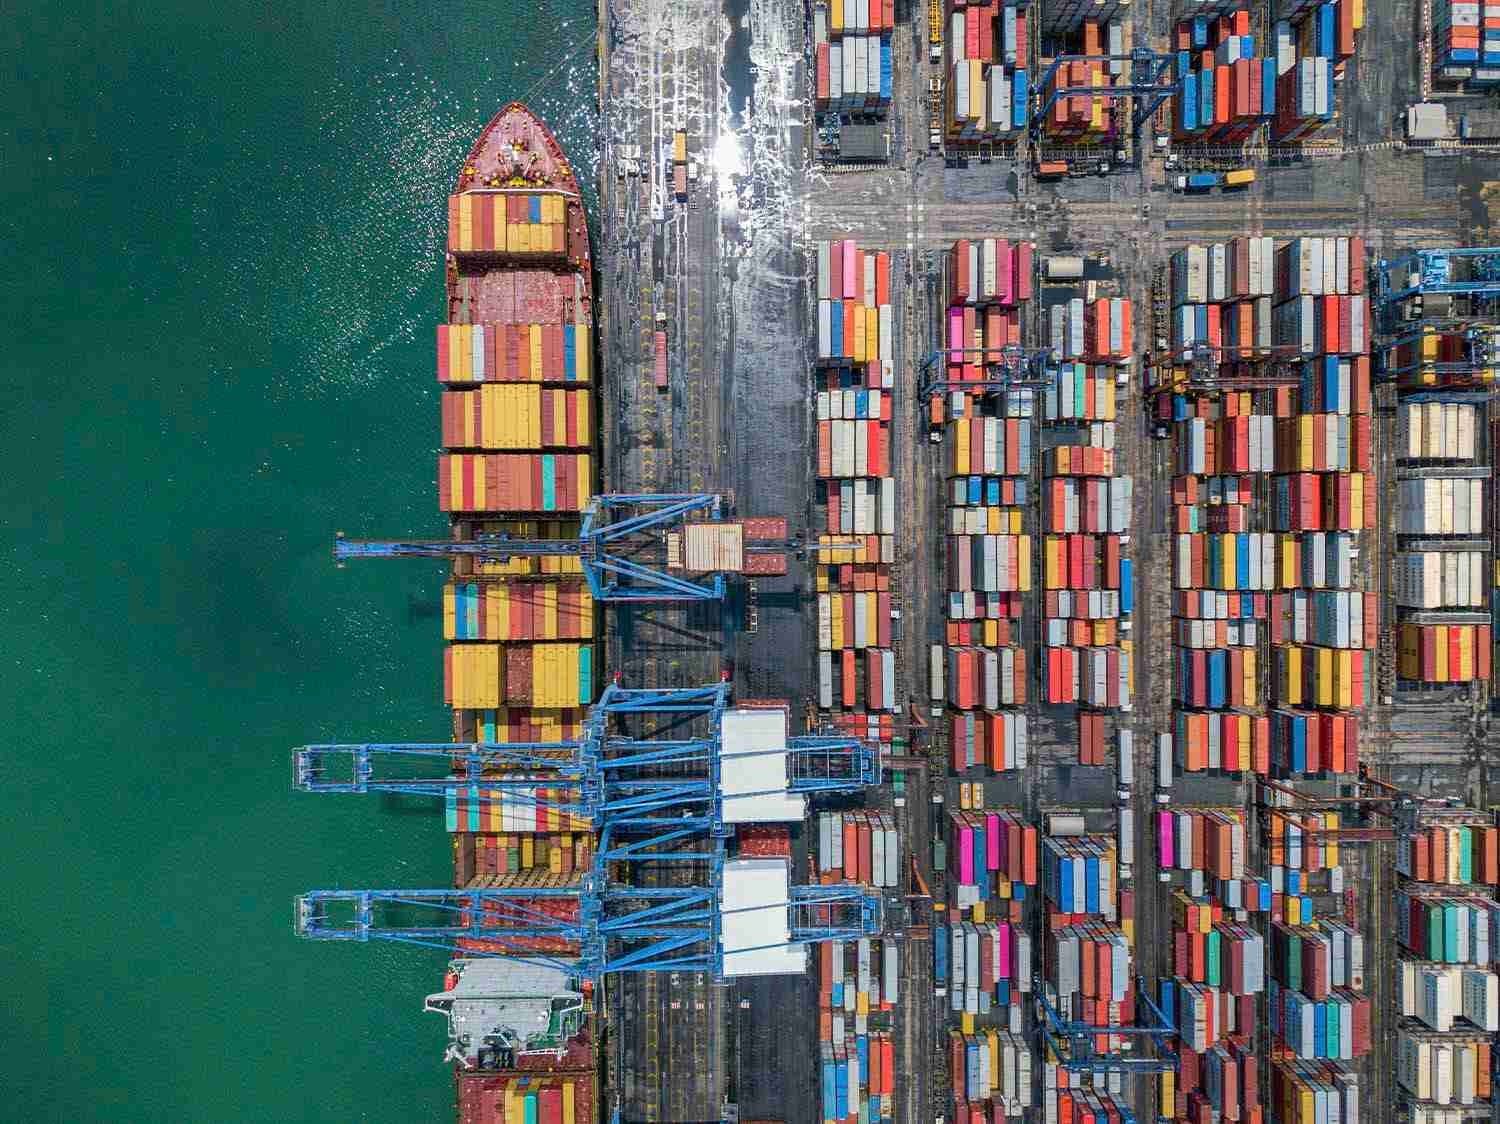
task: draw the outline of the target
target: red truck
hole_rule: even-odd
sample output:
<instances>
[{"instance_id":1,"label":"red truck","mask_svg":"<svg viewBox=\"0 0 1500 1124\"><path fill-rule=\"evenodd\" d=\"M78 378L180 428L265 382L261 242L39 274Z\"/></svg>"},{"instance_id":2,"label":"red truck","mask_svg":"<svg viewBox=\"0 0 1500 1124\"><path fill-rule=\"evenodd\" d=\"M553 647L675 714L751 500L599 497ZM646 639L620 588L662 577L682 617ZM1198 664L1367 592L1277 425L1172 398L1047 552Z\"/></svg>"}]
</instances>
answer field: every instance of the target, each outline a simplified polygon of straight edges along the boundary
<instances>
[{"instance_id":1,"label":"red truck","mask_svg":"<svg viewBox=\"0 0 1500 1124\"><path fill-rule=\"evenodd\" d=\"M668 389L667 340L667 335L664 329L658 328L654 333L654 382L656 389L660 391Z\"/></svg>"}]
</instances>

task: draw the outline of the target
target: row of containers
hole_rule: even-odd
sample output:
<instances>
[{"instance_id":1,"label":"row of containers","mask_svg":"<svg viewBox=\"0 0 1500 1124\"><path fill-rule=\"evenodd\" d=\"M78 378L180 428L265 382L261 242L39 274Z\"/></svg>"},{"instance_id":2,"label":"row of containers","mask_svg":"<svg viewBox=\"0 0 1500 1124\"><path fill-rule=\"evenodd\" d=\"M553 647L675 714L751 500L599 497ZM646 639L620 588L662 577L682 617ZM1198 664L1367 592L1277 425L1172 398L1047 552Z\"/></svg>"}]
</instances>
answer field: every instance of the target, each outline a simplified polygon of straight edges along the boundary
<instances>
[{"instance_id":1,"label":"row of containers","mask_svg":"<svg viewBox=\"0 0 1500 1124\"><path fill-rule=\"evenodd\" d=\"M1359 588L1362 538L1375 524L1376 508L1367 327L1356 334L1318 330L1291 346L1291 355L1335 345L1355 351L1347 356L1317 354L1300 360L1301 379L1269 389L1235 390L1233 381L1281 352L1226 358L1222 343L1195 337L1178 341L1172 356L1186 355L1180 344L1206 345L1221 388L1197 394L1190 384L1194 369L1165 359L1151 373L1156 415L1173 439L1172 509L1174 767L1180 771L1249 771L1285 777L1355 769L1359 758L1357 716L1372 700L1380 620L1375 595ZM1173 321L1217 309L1216 324L1228 319L1223 310L1265 300L1277 315L1304 305L1335 318L1346 301L1368 322L1363 242L1356 238L1302 237L1278 246L1270 239L1242 236L1220 245L1183 247L1170 258L1168 283Z\"/></svg>"},{"instance_id":2,"label":"row of containers","mask_svg":"<svg viewBox=\"0 0 1500 1124\"><path fill-rule=\"evenodd\" d=\"M891 103L893 75L892 38L895 0L830 0L812 7L812 75L816 108L822 112L883 116Z\"/></svg>"},{"instance_id":3,"label":"row of containers","mask_svg":"<svg viewBox=\"0 0 1500 1124\"><path fill-rule=\"evenodd\" d=\"M860 247L853 238L818 242L815 248L816 334L817 340L814 393L816 502L823 512L815 574L818 707L866 728L871 717L898 711L896 648L899 601L892 588L898 497L892 450L895 367L898 357L899 304L893 299L892 254ZM865 13L846 2L836 13L845 45ZM890 726L877 722L872 728L881 741L889 741Z\"/></svg>"},{"instance_id":4,"label":"row of containers","mask_svg":"<svg viewBox=\"0 0 1500 1124\"><path fill-rule=\"evenodd\" d=\"M1040 540L1041 612L1041 703L1076 707L1078 765L1105 766L1110 714L1132 710L1134 577L1129 547L1134 496L1133 477L1121 472L1116 453L1117 389L1128 381L1128 364L1134 352L1134 310L1130 299L1100 293L1100 283L1088 282L1076 290L1048 291L1045 319L1053 357L1042 399Z\"/></svg>"},{"instance_id":5,"label":"row of containers","mask_svg":"<svg viewBox=\"0 0 1500 1124\"><path fill-rule=\"evenodd\" d=\"M1215 246L1186 246L1171 256L1162 288L1168 293L1171 347L1146 378L1159 431L1172 439L1171 534L1172 727L1158 736L1157 783L1172 794L1174 808L1155 815L1155 853L1172 886L1173 976L1159 982L1161 1004L1179 1031L1178 1066L1160 1089L1162 1111L1177 1121L1326 1119L1331 1099L1358 1115L1358 1060L1370 1051L1371 1002L1365 991L1363 936L1345 910L1343 854L1328 832L1340 824L1336 812L1294 812L1282 790L1265 789L1253 822L1246 807L1183 808L1205 772L1267 776L1294 788L1312 778L1354 774L1359 766L1361 715L1373 699L1380 616L1359 562L1377 511L1369 358L1371 332L1362 243L1345 238L1268 239L1243 236ZM1263 866L1250 876L1250 823L1254 822ZM1232 12L1213 26L1235 32Z\"/></svg>"},{"instance_id":6,"label":"row of containers","mask_svg":"<svg viewBox=\"0 0 1500 1124\"><path fill-rule=\"evenodd\" d=\"M1030 92L1029 70L1031 13L1028 4L989 0L981 2L945 0L946 60L944 102L944 126L947 143L959 145L991 145L1012 143L1020 139L1028 124Z\"/></svg>"},{"instance_id":7,"label":"row of containers","mask_svg":"<svg viewBox=\"0 0 1500 1124\"><path fill-rule=\"evenodd\" d=\"M1496 330L1493 322L1479 321L1453 335L1424 324L1419 289L1383 310L1387 331L1381 340L1382 368L1396 385L1394 513L1395 551L1390 581L1397 620L1394 631L1398 700L1472 683L1487 691L1494 662L1491 591L1494 586L1492 504L1493 442L1488 423L1488 390L1476 389L1494 380L1487 343Z\"/></svg>"},{"instance_id":8,"label":"row of containers","mask_svg":"<svg viewBox=\"0 0 1500 1124\"><path fill-rule=\"evenodd\" d=\"M1479 87L1500 83L1500 4L1492 0L1437 0L1432 6L1432 58L1435 76L1446 81L1461 81Z\"/></svg>"},{"instance_id":9,"label":"row of containers","mask_svg":"<svg viewBox=\"0 0 1500 1124\"><path fill-rule=\"evenodd\" d=\"M861 939L857 941L828 941L819 945L819 1039L822 1115L823 1121L888 1120L893 1118L896 1075L893 1021L901 980L899 944L892 940Z\"/></svg>"},{"instance_id":10,"label":"row of containers","mask_svg":"<svg viewBox=\"0 0 1500 1124\"><path fill-rule=\"evenodd\" d=\"M946 590L943 639L929 650L930 698L935 708L946 707L943 723L954 771L1025 769L1029 752L1028 706L1035 696L1036 663L1026 635L1027 608L1034 603L1035 487L1033 482L1036 396L1032 390L996 387L1011 350L1020 347L1034 289L1034 247L1029 243L986 237L956 241L940 258L944 308L937 325L939 377L947 381L946 391L932 393L929 421L942 444ZM989 28L994 5L954 9L957 19ZM995 50L996 42L986 29L982 46Z\"/></svg>"},{"instance_id":11,"label":"row of containers","mask_svg":"<svg viewBox=\"0 0 1500 1124\"><path fill-rule=\"evenodd\" d=\"M1336 115L1336 85L1356 50L1357 33L1364 25L1364 0L1321 0L1310 3L1278 5L1283 13L1272 21L1269 41L1256 42L1250 5L1244 3L1214 4L1215 12L1189 11L1175 25L1172 45L1175 56L1175 105L1171 115L1173 136L1179 143L1233 145L1250 141L1263 124L1269 126L1269 140L1276 144L1312 140Z\"/></svg>"},{"instance_id":12,"label":"row of containers","mask_svg":"<svg viewBox=\"0 0 1500 1124\"><path fill-rule=\"evenodd\" d=\"M440 509L451 514L454 537L573 538L595 485L596 406L590 390L595 368L588 278L577 266L587 258L587 232L580 201L558 193L498 191L463 194L450 201L449 251L459 262L449 273L449 321L436 332L436 372L441 391ZM579 737L598 674L599 617L576 558L457 559L442 595L445 700L452 708L454 739L460 743L558 742ZM531 786L487 787L482 781L447 793L443 817L452 842L454 887L560 888L574 885L593 867L596 841L590 821L564 810L579 794L538 771ZM597 1039L586 986L581 1011L570 983L569 1014L547 1030L545 1050L523 1051L454 1037L448 1056L463 1059L455 1071L457 1110L461 1118L579 1124L598 1115ZM576 918L576 906L537 898L538 910L560 918ZM535 951L575 955L578 949L553 938L536 938ZM450 990L463 975L460 961L444 983ZM475 939L467 947L477 953L501 951Z\"/></svg>"},{"instance_id":13,"label":"row of containers","mask_svg":"<svg viewBox=\"0 0 1500 1124\"><path fill-rule=\"evenodd\" d=\"M1397 1084L1406 1102L1404 1119L1438 1119L1443 1112L1460 1115L1467 1106L1487 1106L1493 1095L1491 1057L1500 1023L1500 905L1491 897L1500 878L1500 833L1493 815L1467 809L1427 810L1419 811L1417 823L1397 836L1395 863L1396 990L1398 1009L1394 1059Z\"/></svg>"}]
</instances>

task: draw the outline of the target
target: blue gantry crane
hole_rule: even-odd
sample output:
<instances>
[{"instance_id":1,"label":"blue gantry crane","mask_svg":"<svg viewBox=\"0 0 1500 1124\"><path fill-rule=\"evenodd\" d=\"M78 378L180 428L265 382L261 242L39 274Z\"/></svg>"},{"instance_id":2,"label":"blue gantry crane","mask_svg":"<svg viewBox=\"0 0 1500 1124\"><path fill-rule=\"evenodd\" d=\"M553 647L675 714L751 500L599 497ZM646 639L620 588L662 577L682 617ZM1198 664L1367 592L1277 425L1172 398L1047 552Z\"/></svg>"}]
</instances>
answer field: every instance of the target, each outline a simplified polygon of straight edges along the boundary
<instances>
[{"instance_id":1,"label":"blue gantry crane","mask_svg":"<svg viewBox=\"0 0 1500 1124\"><path fill-rule=\"evenodd\" d=\"M600 838L589 869L572 886L313 891L297 899L296 930L311 939L357 941L381 940L442 948L468 956L518 956L541 959L585 979L623 971L700 970L725 975L724 916L725 840L733 831L724 804L763 795L849 792L880 782L877 750L856 739L833 735L786 738L787 786L772 793L738 785L727 797L722 783L725 763L779 749L724 752L719 732L730 701L728 683L690 689L630 689L610 682L588 717L579 739L544 743L308 746L295 754L295 785L313 792L390 792L423 795L492 791L525 801L545 785L549 809L589 817ZM789 944L870 936L879 929L879 900L857 887L791 886L783 903ZM669 728L692 723L691 737L636 737L617 727L633 717ZM659 872L664 864L689 870L697 885L647 886L646 865ZM756 951L736 944L730 955Z\"/></svg>"},{"instance_id":2,"label":"blue gantry crane","mask_svg":"<svg viewBox=\"0 0 1500 1124\"><path fill-rule=\"evenodd\" d=\"M1169 79L1164 85L1162 79L1168 75L1174 61L1173 54L1156 52L1145 48L1137 48L1121 54L1070 54L1057 56L1034 85L1038 107L1031 115L1030 128L1033 140L1039 140L1048 114L1061 97L1098 97L1110 100L1132 97L1140 99L1132 114L1131 127L1133 132L1138 132L1142 124L1152 116L1167 98L1178 92L1180 84ZM1061 65L1074 62L1106 62L1127 61L1131 66L1132 81L1115 85L1059 88L1048 89Z\"/></svg>"},{"instance_id":3,"label":"blue gantry crane","mask_svg":"<svg viewBox=\"0 0 1500 1124\"><path fill-rule=\"evenodd\" d=\"M1474 374L1500 363L1500 308L1494 302L1500 302L1500 247L1467 247L1417 250L1392 260L1380 260L1374 271L1375 319L1384 337L1376 352L1376 378L1398 382L1420 372L1424 376L1413 381L1448 384L1472 380ZM1461 340L1462 354L1424 358L1419 347L1403 362L1399 350L1436 334ZM1438 303L1426 300L1435 297L1457 298Z\"/></svg>"},{"instance_id":4,"label":"blue gantry crane","mask_svg":"<svg viewBox=\"0 0 1500 1124\"><path fill-rule=\"evenodd\" d=\"M1143 976L1136 977L1137 1023L1128 1027L1095 1025L1065 1017L1048 1000L1043 992L1038 992L1037 999L1041 1016L1038 1020L1044 1052L1049 1045L1061 1068L1074 1072L1151 1074L1174 1070L1177 1066L1175 1041L1178 1031L1152 996ZM1097 1047L1098 1037L1115 1034L1135 1040L1148 1039L1155 1047L1155 1054L1102 1052Z\"/></svg>"},{"instance_id":5,"label":"blue gantry crane","mask_svg":"<svg viewBox=\"0 0 1500 1124\"><path fill-rule=\"evenodd\" d=\"M616 494L594 496L582 517L577 537L568 539L525 539L502 534L480 535L471 541L441 540L369 541L336 537L334 555L339 563L355 559L409 557L445 558L470 557L487 561L504 561L518 557L577 557L594 599L603 602L709 601L725 598L724 575L716 573L694 578L628 557L622 551L630 540L640 543L647 537L680 527L692 515L713 521L721 517L721 496L708 493L674 494Z\"/></svg>"},{"instance_id":6,"label":"blue gantry crane","mask_svg":"<svg viewBox=\"0 0 1500 1124\"><path fill-rule=\"evenodd\" d=\"M952 391L978 391L991 392L1012 389L1045 390L1054 381L1053 354L1051 348L1029 349L1013 345L997 348L943 348L930 352L922 363L920 400ZM952 361L950 357L957 354L980 356L985 378L977 381L953 381L945 377L946 366Z\"/></svg>"},{"instance_id":7,"label":"blue gantry crane","mask_svg":"<svg viewBox=\"0 0 1500 1124\"><path fill-rule=\"evenodd\" d=\"M682 689L638 689L610 682L591 711L577 739L548 742L504 743L359 743L306 745L294 751L294 787L301 791L323 793L385 793L424 796L466 795L474 807L494 798L534 802L557 812L593 819L658 812L690 812L710 816L716 833L725 833L721 776L723 765L783 750L724 751L718 731L729 702L729 683ZM775 791L806 795L848 793L880 783L878 750L868 742L835 733L788 737L786 741L787 787ZM629 716L678 721L705 719L697 736L636 738L612 729L610 721ZM770 792L736 790L732 798L742 800Z\"/></svg>"}]
</instances>

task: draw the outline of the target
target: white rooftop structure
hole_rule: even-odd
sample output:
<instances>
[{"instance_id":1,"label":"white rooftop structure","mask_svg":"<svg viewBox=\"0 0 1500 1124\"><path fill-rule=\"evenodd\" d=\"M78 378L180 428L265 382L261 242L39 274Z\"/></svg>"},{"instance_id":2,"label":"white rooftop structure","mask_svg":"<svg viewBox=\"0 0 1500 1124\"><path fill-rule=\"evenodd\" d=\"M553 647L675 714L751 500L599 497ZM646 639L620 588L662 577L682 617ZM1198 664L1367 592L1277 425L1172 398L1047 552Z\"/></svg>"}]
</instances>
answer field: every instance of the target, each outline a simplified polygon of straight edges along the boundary
<instances>
[{"instance_id":1,"label":"white rooftop structure","mask_svg":"<svg viewBox=\"0 0 1500 1124\"><path fill-rule=\"evenodd\" d=\"M794 974L805 974L807 967L806 945L790 944L789 912L790 882L789 864L783 859L739 859L724 864L720 915L724 973L725 977Z\"/></svg>"},{"instance_id":2,"label":"white rooftop structure","mask_svg":"<svg viewBox=\"0 0 1500 1124\"><path fill-rule=\"evenodd\" d=\"M785 709L730 709L722 715L720 783L723 821L727 823L802 822L806 817L805 797L788 793L789 777L787 752L788 722Z\"/></svg>"}]
</instances>

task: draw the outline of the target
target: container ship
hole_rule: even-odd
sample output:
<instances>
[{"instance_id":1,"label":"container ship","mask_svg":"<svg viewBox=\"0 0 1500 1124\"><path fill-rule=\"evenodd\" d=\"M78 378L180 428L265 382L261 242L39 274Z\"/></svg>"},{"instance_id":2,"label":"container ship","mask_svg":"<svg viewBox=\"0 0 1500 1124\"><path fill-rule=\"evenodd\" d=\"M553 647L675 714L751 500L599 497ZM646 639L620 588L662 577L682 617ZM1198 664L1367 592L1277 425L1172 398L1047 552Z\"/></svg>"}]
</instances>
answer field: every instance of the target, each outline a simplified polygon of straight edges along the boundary
<instances>
[{"instance_id":1,"label":"container ship","mask_svg":"<svg viewBox=\"0 0 1500 1124\"><path fill-rule=\"evenodd\" d=\"M436 371L441 390L440 508L450 516L452 537L574 538L594 490L597 442L592 263L586 217L576 177L552 132L526 106L512 102L485 127L462 164L448 207L445 322L436 327ZM542 555L495 560L459 557L443 592L444 701L451 706L455 742L554 742L576 737L595 690L599 616L576 557ZM554 1124L595 1119L597 1101L597 1029L590 988L546 962L483 957L502 948L484 940L462 946L477 955L452 962L442 992L428 998L427 1009L448 1016L459 1120L468 1124L525 1119ZM567 886L576 883L593 858L590 822L554 807L569 795L538 776L538 789L485 790L481 784L449 795L445 815L453 846L455 887ZM555 938L503 942L503 950L566 959L579 951ZM577 903L539 900L535 907L566 917Z\"/></svg>"}]
</instances>

